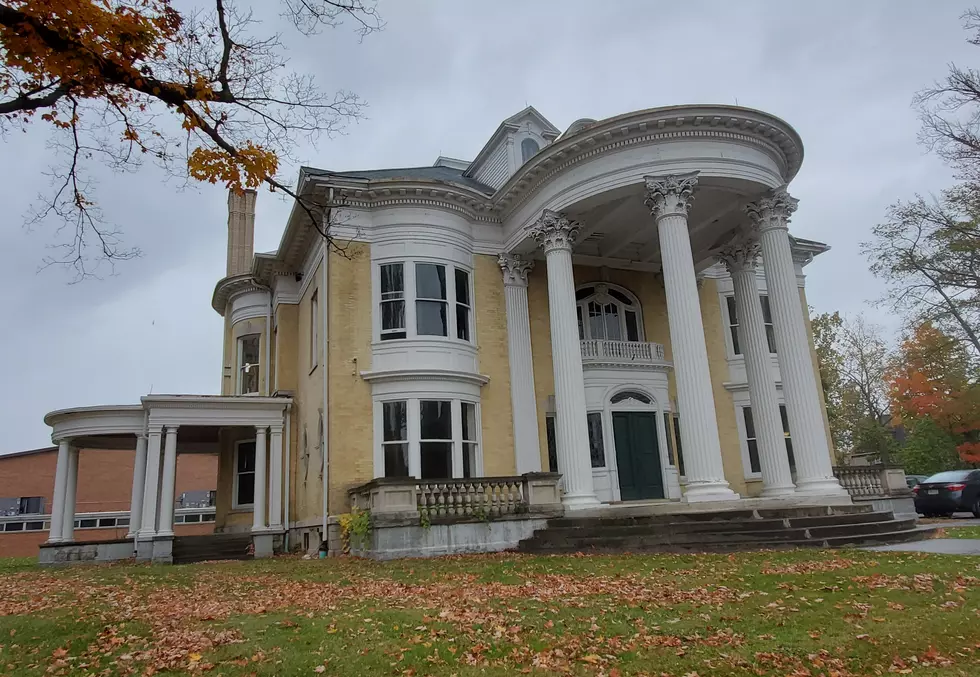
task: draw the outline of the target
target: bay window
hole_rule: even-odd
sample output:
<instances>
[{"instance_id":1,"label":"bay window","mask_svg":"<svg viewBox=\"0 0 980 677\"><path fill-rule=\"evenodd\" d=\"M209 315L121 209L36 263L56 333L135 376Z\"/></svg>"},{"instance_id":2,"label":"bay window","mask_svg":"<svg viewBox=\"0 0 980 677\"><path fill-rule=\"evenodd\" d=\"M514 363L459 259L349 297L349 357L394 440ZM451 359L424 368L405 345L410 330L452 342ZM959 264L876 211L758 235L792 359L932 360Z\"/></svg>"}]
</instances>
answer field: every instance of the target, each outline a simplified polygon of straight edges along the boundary
<instances>
[{"instance_id":1,"label":"bay window","mask_svg":"<svg viewBox=\"0 0 980 677\"><path fill-rule=\"evenodd\" d=\"M376 457L376 475L387 477L417 477L421 479L442 479L478 477L482 475L482 461L480 450L479 407L477 403L451 399L413 399L383 400L376 409L381 418L376 427L380 448Z\"/></svg>"},{"instance_id":2,"label":"bay window","mask_svg":"<svg viewBox=\"0 0 980 677\"><path fill-rule=\"evenodd\" d=\"M378 282L379 293L378 339L382 341L411 338L432 337L452 338L468 342L472 341L472 319L473 307L469 271L452 265L419 261L404 261L380 264Z\"/></svg>"}]
</instances>

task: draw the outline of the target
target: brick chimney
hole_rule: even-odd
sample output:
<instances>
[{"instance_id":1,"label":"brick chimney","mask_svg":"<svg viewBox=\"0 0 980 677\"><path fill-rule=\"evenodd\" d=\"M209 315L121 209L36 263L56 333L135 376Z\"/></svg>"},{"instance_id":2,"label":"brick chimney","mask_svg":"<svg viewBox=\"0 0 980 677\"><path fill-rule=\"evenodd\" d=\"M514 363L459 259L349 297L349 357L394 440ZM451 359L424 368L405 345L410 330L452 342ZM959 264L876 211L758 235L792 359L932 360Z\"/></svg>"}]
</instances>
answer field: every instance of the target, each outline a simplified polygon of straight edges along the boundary
<instances>
[{"instance_id":1,"label":"brick chimney","mask_svg":"<svg viewBox=\"0 0 980 677\"><path fill-rule=\"evenodd\" d=\"M256 190L245 190L240 193L234 190L229 190L228 199L228 225L227 276L231 276L248 273L251 269L254 245L254 229L256 194Z\"/></svg>"}]
</instances>

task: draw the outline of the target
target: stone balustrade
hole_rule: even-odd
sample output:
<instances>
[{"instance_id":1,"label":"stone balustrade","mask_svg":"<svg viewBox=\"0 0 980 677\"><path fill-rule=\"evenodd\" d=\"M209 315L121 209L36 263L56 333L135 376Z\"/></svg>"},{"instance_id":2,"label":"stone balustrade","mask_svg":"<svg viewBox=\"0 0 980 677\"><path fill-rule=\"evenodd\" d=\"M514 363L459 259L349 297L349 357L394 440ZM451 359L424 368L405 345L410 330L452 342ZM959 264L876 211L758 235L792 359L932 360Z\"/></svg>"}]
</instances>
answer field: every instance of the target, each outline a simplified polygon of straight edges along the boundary
<instances>
[{"instance_id":1,"label":"stone balustrade","mask_svg":"<svg viewBox=\"0 0 980 677\"><path fill-rule=\"evenodd\" d=\"M887 465L878 464L869 466L837 466L833 468L834 474L853 499L912 495L905 481L904 471L900 468Z\"/></svg>"},{"instance_id":2,"label":"stone balustrade","mask_svg":"<svg viewBox=\"0 0 980 677\"><path fill-rule=\"evenodd\" d=\"M651 364L664 362L664 347L661 343L591 339L580 341L583 364L587 364L595 362L608 363L628 363Z\"/></svg>"},{"instance_id":3,"label":"stone balustrade","mask_svg":"<svg viewBox=\"0 0 980 677\"><path fill-rule=\"evenodd\" d=\"M515 515L554 515L562 512L559 488L560 475L556 473L527 473L519 476L422 480L411 478L379 478L350 490L349 495L352 509L370 511L373 518L418 519L445 521L492 520Z\"/></svg>"}]
</instances>

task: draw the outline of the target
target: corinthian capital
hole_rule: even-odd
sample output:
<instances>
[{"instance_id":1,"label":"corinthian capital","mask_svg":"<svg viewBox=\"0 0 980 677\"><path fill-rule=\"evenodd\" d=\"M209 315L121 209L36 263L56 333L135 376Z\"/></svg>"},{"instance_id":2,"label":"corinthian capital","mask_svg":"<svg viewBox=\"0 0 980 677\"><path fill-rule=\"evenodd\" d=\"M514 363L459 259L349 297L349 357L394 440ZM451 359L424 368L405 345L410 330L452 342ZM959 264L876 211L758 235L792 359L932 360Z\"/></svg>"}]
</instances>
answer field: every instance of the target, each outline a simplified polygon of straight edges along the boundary
<instances>
[{"instance_id":1,"label":"corinthian capital","mask_svg":"<svg viewBox=\"0 0 980 677\"><path fill-rule=\"evenodd\" d=\"M646 204L656 219L669 215L687 215L693 198L693 193L698 181L698 171L682 174L644 177L646 188Z\"/></svg>"},{"instance_id":2,"label":"corinthian capital","mask_svg":"<svg viewBox=\"0 0 980 677\"><path fill-rule=\"evenodd\" d=\"M749 231L741 231L726 245L716 253L719 259L726 267L730 274L743 270L755 268L760 252L760 244L756 233Z\"/></svg>"},{"instance_id":3,"label":"corinthian capital","mask_svg":"<svg viewBox=\"0 0 980 677\"><path fill-rule=\"evenodd\" d=\"M499 255L498 260L499 265L502 271L505 286L516 286L527 287L527 275L533 267L533 261L525 260L518 254L509 254L505 253Z\"/></svg>"},{"instance_id":4,"label":"corinthian capital","mask_svg":"<svg viewBox=\"0 0 980 677\"><path fill-rule=\"evenodd\" d=\"M764 197L753 203L748 204L745 208L754 228L758 229L760 232L772 229L788 229L789 218L797 209L799 200L789 195L785 188L775 189L769 196Z\"/></svg>"},{"instance_id":5,"label":"corinthian capital","mask_svg":"<svg viewBox=\"0 0 980 677\"><path fill-rule=\"evenodd\" d=\"M544 210L540 218L527 229L527 234L535 240L542 248L545 254L553 250L562 249L570 250L580 230L580 224L571 221L563 214L549 210Z\"/></svg>"}]
</instances>

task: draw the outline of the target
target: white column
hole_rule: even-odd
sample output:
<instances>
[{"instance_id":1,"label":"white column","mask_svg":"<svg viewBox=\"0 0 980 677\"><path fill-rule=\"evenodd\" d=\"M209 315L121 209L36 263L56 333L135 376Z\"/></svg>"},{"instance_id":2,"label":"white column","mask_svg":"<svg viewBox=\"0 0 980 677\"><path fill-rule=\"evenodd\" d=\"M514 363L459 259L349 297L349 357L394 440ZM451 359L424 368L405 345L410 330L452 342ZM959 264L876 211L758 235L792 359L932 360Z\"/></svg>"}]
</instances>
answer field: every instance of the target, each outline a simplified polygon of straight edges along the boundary
<instances>
[{"instance_id":1,"label":"white column","mask_svg":"<svg viewBox=\"0 0 980 677\"><path fill-rule=\"evenodd\" d=\"M687 483L684 498L687 502L737 499L738 495L732 491L725 479L699 297L688 228L687 216L698 177L695 173L645 178L647 195L646 202L658 225L662 264L678 403Z\"/></svg>"},{"instance_id":2,"label":"white column","mask_svg":"<svg viewBox=\"0 0 980 677\"><path fill-rule=\"evenodd\" d=\"M270 445L269 499L269 529L279 530L283 528L282 520L283 508L282 502L283 460L283 430L282 425L273 425L270 429Z\"/></svg>"},{"instance_id":3,"label":"white column","mask_svg":"<svg viewBox=\"0 0 980 677\"><path fill-rule=\"evenodd\" d=\"M557 455L564 488L562 501L567 509L589 508L600 505L594 491L588 437L584 383L580 344L578 336L571 249L580 226L558 213L546 209L540 218L528 229L528 233L543 249L546 254L553 364L555 387Z\"/></svg>"},{"instance_id":4,"label":"white column","mask_svg":"<svg viewBox=\"0 0 980 677\"><path fill-rule=\"evenodd\" d=\"M266 499L267 481L267 459L266 426L256 426L255 473L253 515L252 531L262 531L266 529L266 519L267 503Z\"/></svg>"},{"instance_id":5,"label":"white column","mask_svg":"<svg viewBox=\"0 0 980 677\"><path fill-rule=\"evenodd\" d=\"M789 217L796 209L798 201L780 188L769 196L747 206L746 210L759 233L777 347L781 378L797 468L797 491L804 494L821 495L847 495L832 472L831 452L823 420L819 395L788 232Z\"/></svg>"},{"instance_id":6,"label":"white column","mask_svg":"<svg viewBox=\"0 0 980 677\"><path fill-rule=\"evenodd\" d=\"M69 449L64 511L62 527L62 541L68 543L73 542L74 523L76 511L77 483L79 455L79 450L73 446Z\"/></svg>"},{"instance_id":7,"label":"white column","mask_svg":"<svg viewBox=\"0 0 980 677\"><path fill-rule=\"evenodd\" d=\"M759 243L755 237L740 235L736 240L720 252L720 257L728 269L733 279L739 343L745 364L753 423L755 428L763 486L762 496L770 498L795 494L781 420L777 394L756 275L756 264L759 252Z\"/></svg>"},{"instance_id":8,"label":"white column","mask_svg":"<svg viewBox=\"0 0 980 677\"><path fill-rule=\"evenodd\" d=\"M147 457L147 440L146 435L137 435L131 497L130 517L129 528L126 537L131 538L137 534L141 525Z\"/></svg>"},{"instance_id":9,"label":"white column","mask_svg":"<svg viewBox=\"0 0 980 677\"><path fill-rule=\"evenodd\" d=\"M173 522L175 506L175 491L178 426L167 426L162 472L162 479L159 506L159 527L156 535L163 536L173 536Z\"/></svg>"},{"instance_id":10,"label":"white column","mask_svg":"<svg viewBox=\"0 0 980 677\"><path fill-rule=\"evenodd\" d=\"M151 427L148 431L146 471L144 482L144 488L143 509L141 517L141 525L137 536L142 539L152 538L156 533L161 461L161 447L162 427L157 427Z\"/></svg>"},{"instance_id":11,"label":"white column","mask_svg":"<svg viewBox=\"0 0 980 677\"><path fill-rule=\"evenodd\" d=\"M50 514L51 516L48 543L57 543L62 541L62 531L67 484L70 444L70 440L60 440L59 445L54 483L53 498Z\"/></svg>"},{"instance_id":12,"label":"white column","mask_svg":"<svg viewBox=\"0 0 980 677\"><path fill-rule=\"evenodd\" d=\"M541 461L533 371L527 290L528 276L534 262L523 260L519 254L500 254L498 261L503 273L507 327L516 472L520 474L541 471Z\"/></svg>"}]
</instances>

